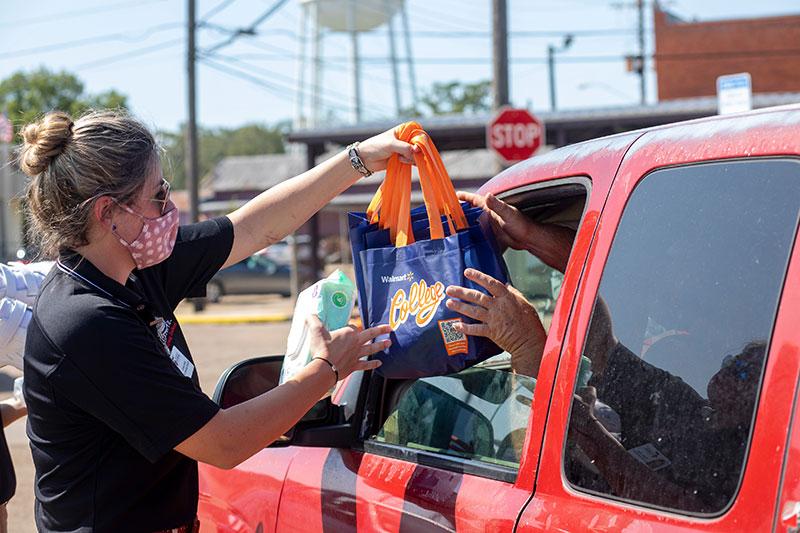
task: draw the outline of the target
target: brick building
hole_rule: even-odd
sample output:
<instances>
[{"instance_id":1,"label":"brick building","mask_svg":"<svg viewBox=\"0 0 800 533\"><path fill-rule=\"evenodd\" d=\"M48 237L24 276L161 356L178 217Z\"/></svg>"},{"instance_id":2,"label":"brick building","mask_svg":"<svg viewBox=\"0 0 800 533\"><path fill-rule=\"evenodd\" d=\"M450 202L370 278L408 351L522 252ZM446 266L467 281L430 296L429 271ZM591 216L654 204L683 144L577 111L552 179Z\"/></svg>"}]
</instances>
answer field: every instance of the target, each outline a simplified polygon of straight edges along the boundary
<instances>
[{"instance_id":1,"label":"brick building","mask_svg":"<svg viewBox=\"0 0 800 533\"><path fill-rule=\"evenodd\" d=\"M716 95L716 78L721 75L745 72L751 73L753 93L777 93L800 92L800 15L747 19L741 19L695 22L685 21L662 9L655 3L654 15L655 50L659 100Z\"/></svg>"}]
</instances>

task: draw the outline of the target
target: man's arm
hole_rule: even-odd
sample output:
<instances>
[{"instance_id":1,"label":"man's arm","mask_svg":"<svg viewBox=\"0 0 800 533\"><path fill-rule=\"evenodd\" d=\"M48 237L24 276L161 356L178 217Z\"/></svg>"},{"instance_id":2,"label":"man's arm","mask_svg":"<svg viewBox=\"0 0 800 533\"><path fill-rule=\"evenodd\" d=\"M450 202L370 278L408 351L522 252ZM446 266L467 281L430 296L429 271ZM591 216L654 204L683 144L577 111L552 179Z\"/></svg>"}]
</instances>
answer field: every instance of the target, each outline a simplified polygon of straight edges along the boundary
<instances>
[{"instance_id":1,"label":"man's arm","mask_svg":"<svg viewBox=\"0 0 800 533\"><path fill-rule=\"evenodd\" d=\"M458 198L484 210L489 214L492 227L501 247L528 251L552 268L564 273L566 269L576 232L572 229L552 224L541 224L533 221L514 207L498 199L492 194L485 196L464 192L458 192Z\"/></svg>"}]
</instances>

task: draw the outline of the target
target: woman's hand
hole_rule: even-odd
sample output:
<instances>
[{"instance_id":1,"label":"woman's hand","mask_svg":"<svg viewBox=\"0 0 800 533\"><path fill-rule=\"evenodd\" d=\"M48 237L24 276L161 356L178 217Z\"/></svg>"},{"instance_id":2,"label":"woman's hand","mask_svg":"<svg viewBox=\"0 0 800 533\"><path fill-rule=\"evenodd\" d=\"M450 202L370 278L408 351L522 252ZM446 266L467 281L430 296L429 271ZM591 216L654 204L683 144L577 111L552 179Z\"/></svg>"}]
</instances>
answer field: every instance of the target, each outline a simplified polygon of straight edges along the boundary
<instances>
[{"instance_id":1,"label":"woman's hand","mask_svg":"<svg viewBox=\"0 0 800 533\"><path fill-rule=\"evenodd\" d=\"M307 321L310 331L310 350L314 356L326 359L336 366L341 381L353 372L360 370L371 370L381 365L379 360L365 361L360 358L382 351L391 345L391 341L387 339L379 342L372 342L377 336L389 334L391 330L390 326L386 325L377 326L366 330L359 330L354 326L348 326L329 332L324 326L317 315L311 315Z\"/></svg>"},{"instance_id":2,"label":"woman's hand","mask_svg":"<svg viewBox=\"0 0 800 533\"><path fill-rule=\"evenodd\" d=\"M464 274L466 278L487 289L488 295L477 290L456 286L449 286L445 292L451 299L447 300L446 307L479 322L474 324L458 323L454 324L455 329L468 335L487 337L512 355L512 367L515 372L534 377L538 374L538 369L546 337L546 333L536 311L518 290L474 269L467 269Z\"/></svg>"},{"instance_id":3,"label":"woman's hand","mask_svg":"<svg viewBox=\"0 0 800 533\"><path fill-rule=\"evenodd\" d=\"M492 193L485 196L460 191L456 194L461 201L466 201L476 207L480 207L489 214L491 226L499 244L504 248L510 248L518 250L527 250L549 266L563 273L565 272L575 235L574 230L553 224L540 224L530 219L514 207L498 199Z\"/></svg>"},{"instance_id":4,"label":"woman's hand","mask_svg":"<svg viewBox=\"0 0 800 533\"><path fill-rule=\"evenodd\" d=\"M359 154L367 169L373 172L384 170L387 166L390 156L395 153L399 154L400 158L404 163L413 164L414 159L413 154L421 150L413 145L397 139L393 128L382 133L372 137L360 143L358 147Z\"/></svg>"}]
</instances>

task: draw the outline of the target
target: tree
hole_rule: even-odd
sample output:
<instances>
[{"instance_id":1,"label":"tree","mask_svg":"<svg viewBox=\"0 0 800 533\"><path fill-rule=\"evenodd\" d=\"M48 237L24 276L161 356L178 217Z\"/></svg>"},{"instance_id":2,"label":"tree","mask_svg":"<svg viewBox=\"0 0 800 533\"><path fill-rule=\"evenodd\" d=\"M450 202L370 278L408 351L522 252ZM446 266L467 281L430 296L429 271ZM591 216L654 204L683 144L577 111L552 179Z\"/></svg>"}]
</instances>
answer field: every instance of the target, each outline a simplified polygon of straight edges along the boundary
<instances>
[{"instance_id":1,"label":"tree","mask_svg":"<svg viewBox=\"0 0 800 533\"><path fill-rule=\"evenodd\" d=\"M0 112L4 111L14 124L16 134L26 124L33 121L46 112L56 110L68 112L74 117L79 115L89 108L127 108L127 97L113 89L96 95L87 94L82 81L75 75L66 71L52 72L43 67L37 70L29 72L19 71L0 82Z\"/></svg>"},{"instance_id":2,"label":"tree","mask_svg":"<svg viewBox=\"0 0 800 533\"><path fill-rule=\"evenodd\" d=\"M444 82L435 82L430 89L421 96L419 106L404 110L403 114L407 116L415 116L454 114L472 114L491 111L491 82L487 80L470 83L464 83L456 81Z\"/></svg>"},{"instance_id":3,"label":"tree","mask_svg":"<svg viewBox=\"0 0 800 533\"><path fill-rule=\"evenodd\" d=\"M227 156L256 155L285 152L284 138L288 129L288 123L280 123L273 126L250 124L234 129L221 128L217 129L200 128L198 132L198 144L199 166L198 173L201 178L213 169L218 162ZM172 186L177 189L185 188L186 179L185 172L185 127L182 127L180 132L160 132L160 141L166 151L163 163L165 173L171 175Z\"/></svg>"}]
</instances>

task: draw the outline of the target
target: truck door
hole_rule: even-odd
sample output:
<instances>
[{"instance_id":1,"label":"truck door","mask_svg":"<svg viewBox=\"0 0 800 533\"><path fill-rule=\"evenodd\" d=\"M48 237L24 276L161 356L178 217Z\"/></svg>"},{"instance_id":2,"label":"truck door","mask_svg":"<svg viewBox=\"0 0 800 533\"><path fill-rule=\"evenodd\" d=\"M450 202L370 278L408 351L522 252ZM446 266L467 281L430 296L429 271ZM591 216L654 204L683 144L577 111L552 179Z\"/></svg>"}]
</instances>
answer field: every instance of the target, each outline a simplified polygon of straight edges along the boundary
<instances>
[{"instance_id":1,"label":"truck door","mask_svg":"<svg viewBox=\"0 0 800 533\"><path fill-rule=\"evenodd\" d=\"M762 531L772 526L798 371L797 299L800 252L794 247L800 210L800 136L797 131L798 111L793 110L674 126L644 134L630 149L613 184L591 248L562 351L539 464L534 495L521 516L518 531L651 530L676 529ZM576 380L581 354L592 360L592 378L585 384Z\"/></svg>"},{"instance_id":2,"label":"truck door","mask_svg":"<svg viewBox=\"0 0 800 533\"><path fill-rule=\"evenodd\" d=\"M563 278L545 269L527 253L512 251L508 257L513 282L535 304L549 331L537 379L508 373L509 363L502 358L457 374L410 381L373 381L367 385L362 440L352 448L306 448L293 459L282 491L277 530L290 531L302 523L306 531L511 531L532 491L558 360L577 285L598 218L619 163L636 134L596 142L596 153L583 147L564 150L557 156L544 156L510 170L490 182L482 191L495 193L533 217L578 229L569 266ZM569 208L577 202L581 205L577 212Z\"/></svg>"}]
</instances>

